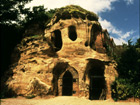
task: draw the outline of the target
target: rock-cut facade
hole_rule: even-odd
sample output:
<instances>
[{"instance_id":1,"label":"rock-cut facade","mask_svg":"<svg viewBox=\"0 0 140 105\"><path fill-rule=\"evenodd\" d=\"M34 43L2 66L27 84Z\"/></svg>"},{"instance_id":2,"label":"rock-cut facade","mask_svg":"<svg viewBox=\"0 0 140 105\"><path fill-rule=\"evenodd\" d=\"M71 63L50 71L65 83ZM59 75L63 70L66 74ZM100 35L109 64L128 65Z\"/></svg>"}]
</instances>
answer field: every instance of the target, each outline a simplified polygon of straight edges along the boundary
<instances>
[{"instance_id":1,"label":"rock-cut facade","mask_svg":"<svg viewBox=\"0 0 140 105\"><path fill-rule=\"evenodd\" d=\"M43 35L33 36L24 37L20 44L17 45L12 55L12 64L9 71L12 73L6 75L10 75L6 83L9 89L13 91L17 95L27 96L32 94L38 96L50 96L48 95L57 96L72 96L85 97L91 99L111 99L111 84L115 79L117 75L117 71L115 69L116 63L108 56L113 54L115 49L115 44L112 38L110 38L109 34L106 29L102 29L102 27L98 21L98 18L91 15L90 17L90 12L84 14L82 10L78 13L73 11L71 13L66 11L63 12L63 7L62 13L58 12L54 15L49 24L47 25ZM67 8L77 8L74 6L67 6ZM77 13L77 16L73 15ZM35 32L38 30L34 30Z\"/></svg>"}]
</instances>

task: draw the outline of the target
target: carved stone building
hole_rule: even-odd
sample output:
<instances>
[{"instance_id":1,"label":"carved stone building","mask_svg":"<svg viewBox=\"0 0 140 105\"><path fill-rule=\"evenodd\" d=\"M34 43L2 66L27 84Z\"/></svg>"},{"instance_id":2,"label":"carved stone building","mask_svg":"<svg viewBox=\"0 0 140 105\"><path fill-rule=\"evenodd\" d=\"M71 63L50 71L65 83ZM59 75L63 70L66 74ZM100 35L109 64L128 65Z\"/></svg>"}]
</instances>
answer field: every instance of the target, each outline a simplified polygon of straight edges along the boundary
<instances>
[{"instance_id":1,"label":"carved stone building","mask_svg":"<svg viewBox=\"0 0 140 105\"><path fill-rule=\"evenodd\" d=\"M30 94L47 96L45 95L63 96L61 95L70 96L79 96L79 97L83 96L90 99L107 99L111 98L111 84L115 79L117 75L115 68L115 62L108 57L108 54L112 55L115 49L115 45L113 39L111 39L107 31L108 30L103 30L98 20L98 16L93 13L83 9L80 6L66 6L68 7L58 9L56 13L50 22L47 26L45 30L45 35L25 37L20 44L16 47L12 56L13 65L11 65L10 71L12 71L12 76L8 79L7 83L8 87L14 91L17 95L21 95L25 96Z\"/></svg>"}]
</instances>

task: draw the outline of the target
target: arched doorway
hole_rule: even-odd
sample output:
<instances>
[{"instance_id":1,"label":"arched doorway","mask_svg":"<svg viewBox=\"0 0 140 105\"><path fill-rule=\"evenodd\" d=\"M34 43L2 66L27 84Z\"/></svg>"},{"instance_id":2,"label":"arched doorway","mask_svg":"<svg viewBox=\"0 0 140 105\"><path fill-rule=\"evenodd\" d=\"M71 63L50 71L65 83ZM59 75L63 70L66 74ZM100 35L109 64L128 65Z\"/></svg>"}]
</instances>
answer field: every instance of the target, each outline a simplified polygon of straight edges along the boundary
<instances>
[{"instance_id":1,"label":"arched doorway","mask_svg":"<svg viewBox=\"0 0 140 105\"><path fill-rule=\"evenodd\" d=\"M72 67L68 65L63 65L59 64L58 67L57 65L54 71L54 82L53 80L54 84L53 88L54 90L54 94L60 96L72 96L70 95L74 96L78 96L79 94L79 76L77 70Z\"/></svg>"},{"instance_id":2,"label":"arched doorway","mask_svg":"<svg viewBox=\"0 0 140 105\"><path fill-rule=\"evenodd\" d=\"M62 84L63 84L62 91L62 95L65 96L71 96L73 91L73 78L72 74L68 71L66 71L63 77Z\"/></svg>"}]
</instances>

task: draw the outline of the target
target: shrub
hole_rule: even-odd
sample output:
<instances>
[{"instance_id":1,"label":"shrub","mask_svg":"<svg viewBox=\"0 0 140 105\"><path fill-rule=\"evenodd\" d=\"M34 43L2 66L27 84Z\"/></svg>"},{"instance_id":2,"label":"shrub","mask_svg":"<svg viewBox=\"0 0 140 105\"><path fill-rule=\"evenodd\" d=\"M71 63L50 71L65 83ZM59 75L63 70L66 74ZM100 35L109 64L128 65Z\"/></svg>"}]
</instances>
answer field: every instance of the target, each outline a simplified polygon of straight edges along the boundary
<instances>
[{"instance_id":1,"label":"shrub","mask_svg":"<svg viewBox=\"0 0 140 105\"><path fill-rule=\"evenodd\" d=\"M136 98L140 98L140 82L138 82L138 84L135 88L135 96Z\"/></svg>"},{"instance_id":2,"label":"shrub","mask_svg":"<svg viewBox=\"0 0 140 105\"><path fill-rule=\"evenodd\" d=\"M116 79L114 82L113 81L111 88L112 86L112 96L115 101L119 100L123 100L128 98L129 97L133 95L133 85L129 83L129 80L121 78Z\"/></svg>"}]
</instances>

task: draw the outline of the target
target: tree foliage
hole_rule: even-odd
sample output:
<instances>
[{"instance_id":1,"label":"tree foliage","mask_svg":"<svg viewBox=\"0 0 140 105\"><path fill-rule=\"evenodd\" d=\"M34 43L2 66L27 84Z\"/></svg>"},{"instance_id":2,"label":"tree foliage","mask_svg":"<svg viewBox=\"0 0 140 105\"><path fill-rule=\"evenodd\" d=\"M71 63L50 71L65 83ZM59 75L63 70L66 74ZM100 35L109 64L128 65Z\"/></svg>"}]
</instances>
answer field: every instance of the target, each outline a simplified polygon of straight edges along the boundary
<instances>
[{"instance_id":1,"label":"tree foliage","mask_svg":"<svg viewBox=\"0 0 140 105\"><path fill-rule=\"evenodd\" d=\"M138 97L136 98L140 97L140 79L139 81L140 75L140 67L139 69L140 61L140 37L134 45L132 45L132 41L130 40L128 41L128 45L123 45L123 51L121 55L117 57L119 58L116 60L118 65L117 68L119 75L119 76L116 80L112 85L112 94L113 98L118 99L125 99L129 97Z\"/></svg>"},{"instance_id":2,"label":"tree foliage","mask_svg":"<svg viewBox=\"0 0 140 105\"><path fill-rule=\"evenodd\" d=\"M140 53L136 50L138 49L136 45L132 45L132 43L130 39L128 42L128 45L125 50L122 54L120 60L116 63L118 63L117 69L120 76L120 77L124 78L128 78L132 80L132 82L138 82L138 80L140 76L139 71L140 73L139 68L140 63L139 61Z\"/></svg>"},{"instance_id":3,"label":"tree foliage","mask_svg":"<svg viewBox=\"0 0 140 105\"><path fill-rule=\"evenodd\" d=\"M1 21L0 24L13 24L11 23L20 21L21 17L20 18L21 14L23 14L28 10L24 9L24 5L32 0L1 0L0 3L0 17Z\"/></svg>"},{"instance_id":4,"label":"tree foliage","mask_svg":"<svg viewBox=\"0 0 140 105\"><path fill-rule=\"evenodd\" d=\"M50 20L55 12L55 10L53 10L47 11L46 7L45 9L44 6L34 6L31 11L27 12L26 13L24 21L22 21L23 23L21 24L23 24L25 28L32 24L39 24L40 26L40 28L44 29L47 23L49 23Z\"/></svg>"},{"instance_id":5,"label":"tree foliage","mask_svg":"<svg viewBox=\"0 0 140 105\"><path fill-rule=\"evenodd\" d=\"M32 0L1 0L0 3L0 24L1 32L0 30L1 47L0 45L1 49L1 75L3 75L3 73L7 68L8 70L8 67L10 63L10 59L11 53L14 47L20 40L22 36L21 35L23 31L21 27L18 23L19 23L20 20L21 22L21 14L23 14L24 9L24 5Z\"/></svg>"},{"instance_id":6,"label":"tree foliage","mask_svg":"<svg viewBox=\"0 0 140 105\"><path fill-rule=\"evenodd\" d=\"M1 75L3 75L3 72L7 70L9 65L10 65L11 58L11 54L14 48L17 44L18 43L20 43L23 34L30 24L39 24L39 27L44 29L45 27L46 22L48 22L50 18L51 18L55 11L55 10L46 11L46 10L44 7L44 6L33 7L33 8L31 11L30 8L24 8L25 4L33 0L1 0L0 3L0 24L1 32L0 30L1 37L0 35L1 43Z\"/></svg>"}]
</instances>

